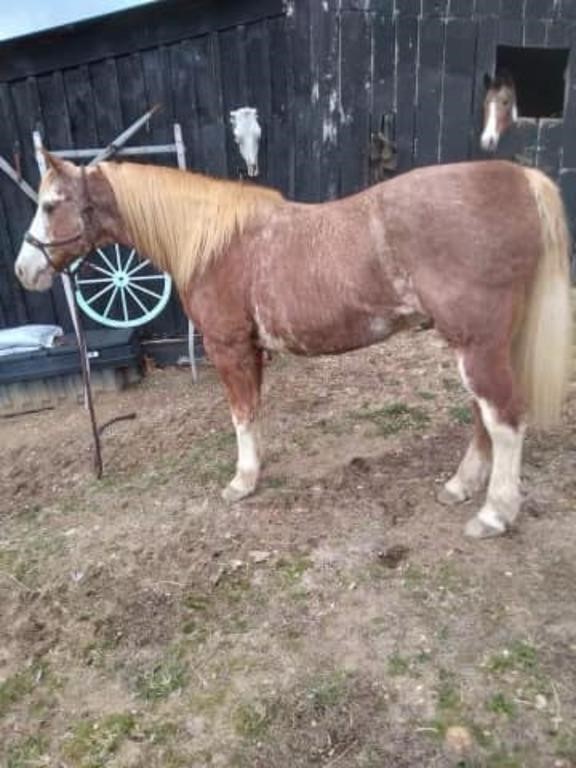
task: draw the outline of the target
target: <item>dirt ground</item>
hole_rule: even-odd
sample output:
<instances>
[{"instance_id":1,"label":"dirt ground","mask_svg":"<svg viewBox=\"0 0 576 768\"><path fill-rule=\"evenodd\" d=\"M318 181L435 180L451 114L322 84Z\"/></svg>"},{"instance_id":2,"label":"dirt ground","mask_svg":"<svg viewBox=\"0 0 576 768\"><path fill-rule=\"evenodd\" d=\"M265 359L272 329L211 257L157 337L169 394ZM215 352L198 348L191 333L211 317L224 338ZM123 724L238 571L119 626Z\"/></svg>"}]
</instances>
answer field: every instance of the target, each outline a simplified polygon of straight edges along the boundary
<instances>
[{"instance_id":1,"label":"dirt ground","mask_svg":"<svg viewBox=\"0 0 576 768\"><path fill-rule=\"evenodd\" d=\"M517 529L501 539L477 542L464 539L463 527L479 500L452 510L434 501L439 485L453 471L466 444L469 415L452 359L432 331L397 338L388 344L341 357L310 360L278 357L267 368L264 422L267 459L260 493L236 506L227 506L218 495L233 470L234 444L227 409L213 369L203 365L198 386L191 386L187 370L157 370L128 392L98 398L99 420L136 410L137 420L115 424L104 436L105 477L100 483L91 476L87 420L82 409L68 403L53 411L0 421L0 765L10 768L49 766L56 768L236 768L486 766L496 768L576 766L576 397L573 391L563 429L527 438L524 471L525 508Z\"/></svg>"}]
</instances>

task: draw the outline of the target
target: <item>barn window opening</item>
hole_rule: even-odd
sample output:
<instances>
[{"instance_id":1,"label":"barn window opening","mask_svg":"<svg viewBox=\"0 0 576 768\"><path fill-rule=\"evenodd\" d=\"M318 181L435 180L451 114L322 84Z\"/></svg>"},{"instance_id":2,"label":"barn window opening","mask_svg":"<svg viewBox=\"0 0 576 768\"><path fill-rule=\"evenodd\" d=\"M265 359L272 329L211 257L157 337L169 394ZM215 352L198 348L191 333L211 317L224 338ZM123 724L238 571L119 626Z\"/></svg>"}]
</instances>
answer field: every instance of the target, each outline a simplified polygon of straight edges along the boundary
<instances>
[{"instance_id":1,"label":"barn window opening","mask_svg":"<svg viewBox=\"0 0 576 768\"><path fill-rule=\"evenodd\" d=\"M542 118L562 118L564 107L569 49L526 47L497 46L496 72L506 71L513 77L516 87L519 116L523 117Z\"/></svg>"}]
</instances>

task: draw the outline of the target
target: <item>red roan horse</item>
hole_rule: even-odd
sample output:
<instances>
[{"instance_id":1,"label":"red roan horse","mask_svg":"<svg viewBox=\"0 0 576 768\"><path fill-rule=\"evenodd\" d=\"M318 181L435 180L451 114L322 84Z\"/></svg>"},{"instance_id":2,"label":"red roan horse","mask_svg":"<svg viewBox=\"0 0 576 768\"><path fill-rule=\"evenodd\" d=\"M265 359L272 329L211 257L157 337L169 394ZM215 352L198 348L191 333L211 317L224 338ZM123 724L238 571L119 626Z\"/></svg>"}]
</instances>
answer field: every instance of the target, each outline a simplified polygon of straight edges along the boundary
<instances>
[{"instance_id":1,"label":"red roan horse","mask_svg":"<svg viewBox=\"0 0 576 768\"><path fill-rule=\"evenodd\" d=\"M41 184L39 206L16 263L16 273L27 289L44 290L50 288L55 273L92 248L117 241L134 247L174 277L185 310L202 331L206 349L227 390L238 441L237 472L223 494L230 502L244 498L256 489L260 467L257 419L260 402L263 350L286 350L303 355L337 354L380 342L398 331L430 320L455 351L462 380L473 397L475 435L455 475L446 484L440 500L450 503L462 502L489 483L485 503L465 531L475 538L500 534L515 521L520 505L519 475L526 414L539 426L558 421L567 383L571 326L569 287L569 237L561 198L555 185L541 172L498 161L421 168L339 201L322 204L294 204L270 189L163 168L134 164L101 164L84 170L48 155L49 169Z\"/></svg>"}]
</instances>

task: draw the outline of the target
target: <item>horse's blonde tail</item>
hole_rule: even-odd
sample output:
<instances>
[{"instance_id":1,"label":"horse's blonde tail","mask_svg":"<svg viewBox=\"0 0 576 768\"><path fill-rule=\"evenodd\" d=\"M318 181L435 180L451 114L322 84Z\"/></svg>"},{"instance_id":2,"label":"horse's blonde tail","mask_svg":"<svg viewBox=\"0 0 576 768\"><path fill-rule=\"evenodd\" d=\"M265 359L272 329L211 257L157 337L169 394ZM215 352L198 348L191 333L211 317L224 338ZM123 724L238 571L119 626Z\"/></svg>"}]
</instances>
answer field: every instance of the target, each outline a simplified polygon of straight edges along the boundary
<instances>
[{"instance_id":1,"label":"horse's blonde tail","mask_svg":"<svg viewBox=\"0 0 576 768\"><path fill-rule=\"evenodd\" d=\"M537 427L547 428L560 422L562 407L567 391L570 374L572 325L570 291L570 239L563 202L557 186L542 173L533 169L524 169L534 197L541 226L542 249L533 281L529 289L518 334L514 341L514 366L527 407L530 422Z\"/></svg>"}]
</instances>

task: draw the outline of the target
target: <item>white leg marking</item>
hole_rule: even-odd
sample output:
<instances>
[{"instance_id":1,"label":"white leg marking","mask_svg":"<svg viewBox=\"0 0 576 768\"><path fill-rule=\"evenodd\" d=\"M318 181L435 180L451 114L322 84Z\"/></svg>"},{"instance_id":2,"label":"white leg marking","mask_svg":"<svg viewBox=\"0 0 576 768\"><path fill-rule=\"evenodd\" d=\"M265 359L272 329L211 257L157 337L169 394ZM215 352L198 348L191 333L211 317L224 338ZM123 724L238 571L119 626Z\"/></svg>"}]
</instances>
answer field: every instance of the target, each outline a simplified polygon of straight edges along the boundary
<instances>
[{"instance_id":1,"label":"white leg marking","mask_svg":"<svg viewBox=\"0 0 576 768\"><path fill-rule=\"evenodd\" d=\"M475 493L481 490L485 485L490 474L490 460L478 450L475 440L472 439L455 475L444 485L444 489L439 496L439 500L443 503L450 504L462 502L468 499Z\"/></svg>"},{"instance_id":2,"label":"white leg marking","mask_svg":"<svg viewBox=\"0 0 576 768\"><path fill-rule=\"evenodd\" d=\"M494 151L498 145L499 137L497 129L497 109L495 99L489 102L488 111L488 118L483 132L481 138L481 147L487 151Z\"/></svg>"},{"instance_id":3,"label":"white leg marking","mask_svg":"<svg viewBox=\"0 0 576 768\"><path fill-rule=\"evenodd\" d=\"M492 439L493 455L493 464L486 502L476 517L469 522L466 531L469 535L477 537L495 535L504 531L507 526L513 523L519 511L521 498L519 487L523 437L525 432L525 425L515 429L499 421L496 410L486 400L478 399L484 423Z\"/></svg>"},{"instance_id":4,"label":"white leg marking","mask_svg":"<svg viewBox=\"0 0 576 768\"><path fill-rule=\"evenodd\" d=\"M440 502L446 504L456 504L464 501L483 488L487 481L490 473L490 460L478 450L475 440L472 440L454 476L445 484L443 489L437 497ZM466 373L463 354L457 356L457 366L464 386L471 395L475 396Z\"/></svg>"},{"instance_id":5,"label":"white leg marking","mask_svg":"<svg viewBox=\"0 0 576 768\"><path fill-rule=\"evenodd\" d=\"M258 444L259 442L257 425L253 423L242 423L233 418L236 433L238 453L238 459L235 477L223 492L224 498L228 501L237 501L251 494L256 488L260 467Z\"/></svg>"}]
</instances>

